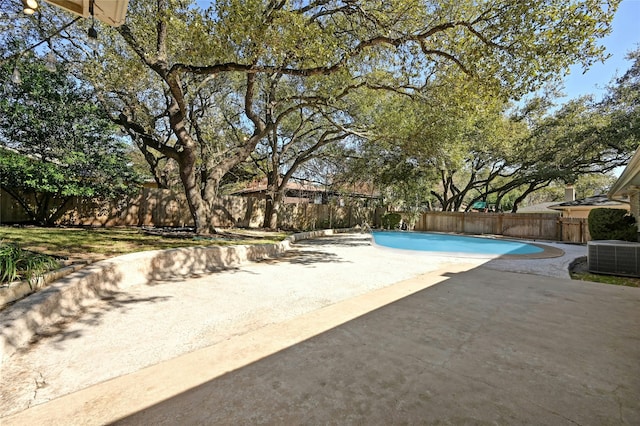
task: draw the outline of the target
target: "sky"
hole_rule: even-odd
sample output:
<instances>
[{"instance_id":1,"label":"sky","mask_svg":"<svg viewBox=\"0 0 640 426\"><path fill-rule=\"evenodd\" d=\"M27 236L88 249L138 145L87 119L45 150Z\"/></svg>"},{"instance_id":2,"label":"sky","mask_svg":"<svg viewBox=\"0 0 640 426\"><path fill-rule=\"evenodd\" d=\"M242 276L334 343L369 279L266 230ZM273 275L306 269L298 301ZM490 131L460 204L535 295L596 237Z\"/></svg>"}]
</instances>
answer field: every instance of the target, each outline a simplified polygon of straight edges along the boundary
<instances>
[{"instance_id":1,"label":"sky","mask_svg":"<svg viewBox=\"0 0 640 426\"><path fill-rule=\"evenodd\" d=\"M611 57L603 63L596 63L584 74L581 66L572 67L571 73L565 80L565 87L563 91L566 95L566 100L576 98L583 95L595 95L596 99L601 99L606 85L614 78L621 75L630 68L631 62L625 59L627 53L640 46L640 0L623 0L619 6L613 21L611 34L601 41L606 48Z\"/></svg>"}]
</instances>

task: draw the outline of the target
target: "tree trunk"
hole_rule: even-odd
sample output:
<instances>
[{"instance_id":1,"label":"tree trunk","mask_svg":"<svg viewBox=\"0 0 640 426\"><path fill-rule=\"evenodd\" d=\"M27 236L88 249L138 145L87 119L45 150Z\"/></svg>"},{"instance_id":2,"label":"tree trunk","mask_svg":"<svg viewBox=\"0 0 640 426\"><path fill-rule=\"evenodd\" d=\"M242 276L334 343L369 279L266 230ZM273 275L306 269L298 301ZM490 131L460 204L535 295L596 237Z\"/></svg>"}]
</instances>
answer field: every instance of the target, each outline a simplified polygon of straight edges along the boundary
<instances>
[{"instance_id":1,"label":"tree trunk","mask_svg":"<svg viewBox=\"0 0 640 426\"><path fill-rule=\"evenodd\" d=\"M272 222L271 217L274 211L274 201L272 196L268 194L267 195L265 200L266 202L265 207L265 211L262 226L263 228L272 229L274 229L270 227Z\"/></svg>"},{"instance_id":2,"label":"tree trunk","mask_svg":"<svg viewBox=\"0 0 640 426\"><path fill-rule=\"evenodd\" d=\"M41 226L48 226L47 220L50 197L48 194L44 193L39 201L36 194L35 198L37 207L36 208L36 218L37 223Z\"/></svg>"},{"instance_id":3,"label":"tree trunk","mask_svg":"<svg viewBox=\"0 0 640 426\"><path fill-rule=\"evenodd\" d=\"M279 215L284 198L286 184L282 183L278 184L278 182L269 182L267 189L268 191L266 201L265 214L263 223L263 227L265 228L274 230L278 228Z\"/></svg>"},{"instance_id":4,"label":"tree trunk","mask_svg":"<svg viewBox=\"0 0 640 426\"><path fill-rule=\"evenodd\" d=\"M28 194L23 192L19 192L7 187L2 187L2 189L10 195L14 200L20 204L26 214L30 219L33 223L37 223L37 217L36 212L33 211L29 204L27 200Z\"/></svg>"},{"instance_id":5,"label":"tree trunk","mask_svg":"<svg viewBox=\"0 0 640 426\"><path fill-rule=\"evenodd\" d=\"M179 159L180 171L180 177L184 188L188 206L194 222L195 230L196 234L216 234L217 232L214 226L213 217L213 211L204 201L197 181L196 166L196 156L192 149L185 148L182 153Z\"/></svg>"},{"instance_id":6,"label":"tree trunk","mask_svg":"<svg viewBox=\"0 0 640 426\"><path fill-rule=\"evenodd\" d=\"M47 217L46 222L46 226L54 226L56 221L66 212L66 207L73 197L65 197L62 202L58 205L54 211Z\"/></svg>"},{"instance_id":7,"label":"tree trunk","mask_svg":"<svg viewBox=\"0 0 640 426\"><path fill-rule=\"evenodd\" d=\"M283 203L284 195L282 191L277 191L273 196L269 196L267 199L264 222L263 227L274 230L278 228L279 220L279 214Z\"/></svg>"}]
</instances>

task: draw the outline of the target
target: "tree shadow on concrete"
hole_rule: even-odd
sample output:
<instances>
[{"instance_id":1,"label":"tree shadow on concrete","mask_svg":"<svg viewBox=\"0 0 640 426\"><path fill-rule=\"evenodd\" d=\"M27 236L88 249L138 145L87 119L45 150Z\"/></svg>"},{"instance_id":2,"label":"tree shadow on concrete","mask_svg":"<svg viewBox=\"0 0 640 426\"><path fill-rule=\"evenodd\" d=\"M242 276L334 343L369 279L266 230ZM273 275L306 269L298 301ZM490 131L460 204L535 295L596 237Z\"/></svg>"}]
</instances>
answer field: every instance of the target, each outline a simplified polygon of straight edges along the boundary
<instances>
[{"instance_id":1,"label":"tree shadow on concrete","mask_svg":"<svg viewBox=\"0 0 640 426\"><path fill-rule=\"evenodd\" d=\"M337 254L320 251L306 250L290 249L279 257L275 258L264 259L256 263L275 265L285 263L307 265L322 263L342 263L344 262Z\"/></svg>"},{"instance_id":2,"label":"tree shadow on concrete","mask_svg":"<svg viewBox=\"0 0 640 426\"><path fill-rule=\"evenodd\" d=\"M329 250L321 251L322 247L364 247L370 245L368 239L356 235L352 236L343 236L324 237L298 241L288 250L280 250L274 257L274 250L269 245L202 247L183 248L163 251L157 254L152 261L152 266L147 276L147 285L153 285L158 282L181 280L185 278L196 278L200 276L223 271L229 271L246 272L241 266L246 263L248 258L257 263L275 264L284 262L308 265L316 263L334 263L342 261L340 257ZM319 250L307 250L306 247L318 247Z\"/></svg>"},{"instance_id":3,"label":"tree shadow on concrete","mask_svg":"<svg viewBox=\"0 0 640 426\"><path fill-rule=\"evenodd\" d=\"M19 349L19 352L25 352L31 349L41 341L51 338L54 344L61 343L67 340L80 338L85 333L81 330L67 330L74 324L81 324L90 327L97 327L104 324L103 317L109 312L116 310L123 314L130 310L132 304L151 303L159 303L169 300L170 296L159 296L139 298L134 297L124 292L109 291L102 294L100 298L90 305L84 305L80 307L72 312L62 314L54 321L39 327L33 335L28 346Z\"/></svg>"},{"instance_id":4,"label":"tree shadow on concrete","mask_svg":"<svg viewBox=\"0 0 640 426\"><path fill-rule=\"evenodd\" d=\"M321 237L298 241L293 246L294 248L288 250L277 258L270 258L259 261L260 263L273 264L286 263L295 264L310 265L318 263L341 263L346 262L338 255L328 250L323 252L321 249L325 247L365 247L370 245L369 240L358 236L342 235L340 236L333 236ZM315 250L308 248L317 248L320 250Z\"/></svg>"},{"instance_id":5,"label":"tree shadow on concrete","mask_svg":"<svg viewBox=\"0 0 640 426\"><path fill-rule=\"evenodd\" d=\"M331 237L306 240L300 243L301 248L275 252L281 257L274 257L274 249L268 245L217 247L197 247L161 251L154 255L147 272L143 272L140 280L136 275L136 269L139 261L134 258L124 263L97 263L68 276L49 288L15 304L7 312L0 312L0 319L2 323L1 336L8 355L19 348L28 347L45 338L54 338L60 341L81 337L79 332L67 330L73 322L83 322L94 327L101 323L102 317L107 310L122 309L133 303L151 303L162 302L162 298L128 299L122 289L129 286L144 283L151 285L165 281L180 281L222 271L250 272L241 267L248 259L261 259L268 264L288 263L305 265L344 262L340 257L329 250L321 251L324 246L356 247L369 245L367 239L357 235L342 235ZM319 250L306 249L317 246Z\"/></svg>"},{"instance_id":6,"label":"tree shadow on concrete","mask_svg":"<svg viewBox=\"0 0 640 426\"><path fill-rule=\"evenodd\" d=\"M189 278L222 271L237 270L248 260L267 258L273 255L274 248L269 244L263 245L194 247L160 251L151 261L151 265L146 277L147 284L151 285L155 282Z\"/></svg>"},{"instance_id":7,"label":"tree shadow on concrete","mask_svg":"<svg viewBox=\"0 0 640 426\"><path fill-rule=\"evenodd\" d=\"M11 355L14 351L29 347L39 340L38 335L53 336L64 329L63 323L71 323L70 319L80 317L84 311L102 297L121 291L118 287L124 278L122 272L113 265L106 265L94 264L53 283L48 287L17 302L8 309L0 312L0 321L3 325L0 331L0 337L4 343L5 356ZM57 322L62 325L56 327Z\"/></svg>"},{"instance_id":8,"label":"tree shadow on concrete","mask_svg":"<svg viewBox=\"0 0 640 426\"><path fill-rule=\"evenodd\" d=\"M339 236L327 236L304 240L295 243L296 245L307 246L328 246L328 245L340 247L365 247L371 245L370 238L362 235L341 235Z\"/></svg>"},{"instance_id":9,"label":"tree shadow on concrete","mask_svg":"<svg viewBox=\"0 0 640 426\"><path fill-rule=\"evenodd\" d=\"M217 273L240 274L245 274L256 275L256 273L240 267L207 266L206 270L196 272L192 272L185 275L167 275L161 278L154 278L145 284L149 286L156 286L164 283L177 282L181 282L187 279L197 279Z\"/></svg>"}]
</instances>

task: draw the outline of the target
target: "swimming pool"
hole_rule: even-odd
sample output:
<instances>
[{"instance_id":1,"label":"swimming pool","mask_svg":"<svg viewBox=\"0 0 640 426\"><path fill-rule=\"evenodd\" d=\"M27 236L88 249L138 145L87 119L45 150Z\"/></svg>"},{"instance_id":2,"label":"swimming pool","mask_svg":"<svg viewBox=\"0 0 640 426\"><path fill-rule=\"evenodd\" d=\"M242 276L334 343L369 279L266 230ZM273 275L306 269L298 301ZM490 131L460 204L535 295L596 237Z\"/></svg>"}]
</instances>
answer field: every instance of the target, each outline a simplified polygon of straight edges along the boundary
<instances>
[{"instance_id":1,"label":"swimming pool","mask_svg":"<svg viewBox=\"0 0 640 426\"><path fill-rule=\"evenodd\" d=\"M380 231L374 231L373 236L374 242L379 245L392 248L418 251L460 253L479 255L518 255L542 253L544 249L532 244L518 242L514 241L435 233Z\"/></svg>"}]
</instances>

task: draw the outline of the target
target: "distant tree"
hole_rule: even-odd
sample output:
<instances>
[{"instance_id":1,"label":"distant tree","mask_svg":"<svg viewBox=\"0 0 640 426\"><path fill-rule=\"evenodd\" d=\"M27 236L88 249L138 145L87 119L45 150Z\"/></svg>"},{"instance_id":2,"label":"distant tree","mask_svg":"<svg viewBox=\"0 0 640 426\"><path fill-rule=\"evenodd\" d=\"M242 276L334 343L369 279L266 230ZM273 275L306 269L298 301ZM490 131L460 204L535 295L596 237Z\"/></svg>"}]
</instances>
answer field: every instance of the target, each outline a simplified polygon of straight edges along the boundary
<instances>
[{"instance_id":1,"label":"distant tree","mask_svg":"<svg viewBox=\"0 0 640 426\"><path fill-rule=\"evenodd\" d=\"M339 85L333 90L326 88L325 93L333 93L333 96L299 96L298 91L305 92L301 87L302 82L292 85L288 79L272 78L267 92L264 96L268 103L275 106L266 110L265 121L274 123L272 129L256 147L252 155L255 164L267 179L267 199L264 226L273 229L277 227L279 212L283 203L287 186L290 181L302 173L302 168L308 163L329 155L335 145L346 143L350 139L358 136L358 125L354 121L349 110L353 107L350 95L354 95L365 85L359 84L349 84ZM292 93L301 103L292 106L291 101Z\"/></svg>"},{"instance_id":2,"label":"distant tree","mask_svg":"<svg viewBox=\"0 0 640 426\"><path fill-rule=\"evenodd\" d=\"M580 175L574 184L576 194L576 198L584 198L607 193L617 179L616 175L612 172L608 173L600 173Z\"/></svg>"},{"instance_id":3,"label":"distant tree","mask_svg":"<svg viewBox=\"0 0 640 426\"><path fill-rule=\"evenodd\" d=\"M575 189L575 195L578 199L606 193L616 180L614 173L605 174L599 173L579 175L573 185ZM549 186L529 194L524 200L523 205L528 206L548 202L561 202L565 201L565 190L567 185L562 182L552 182ZM514 190L514 200L519 194Z\"/></svg>"},{"instance_id":4,"label":"distant tree","mask_svg":"<svg viewBox=\"0 0 640 426\"><path fill-rule=\"evenodd\" d=\"M5 63L0 66L0 83L3 88L3 95L0 99L0 187L18 201L32 221L44 225L52 224L73 196L90 197L112 197L136 187L137 178L131 167L127 155L128 144L116 136L117 128L105 117L88 91L66 73L65 69L61 66L54 72L46 70L41 60L31 55L26 55L17 64L21 81L17 82L11 80L14 68L13 64Z\"/></svg>"},{"instance_id":5,"label":"distant tree","mask_svg":"<svg viewBox=\"0 0 640 426\"><path fill-rule=\"evenodd\" d=\"M379 96L377 100L371 102L375 107L370 111L371 131L375 136L361 145L358 150L361 159L351 163L351 171L373 178L377 185L388 189L387 196L406 208L415 207L438 208L444 210L458 210L467 202L474 202L474 198L486 200L488 196L494 193L493 187L509 165L508 159L527 127L510 119L503 114L507 104L492 91L483 90L465 79L460 75L451 74L443 78L434 78L431 85L422 89L418 95L409 96L398 94Z\"/></svg>"}]
</instances>

